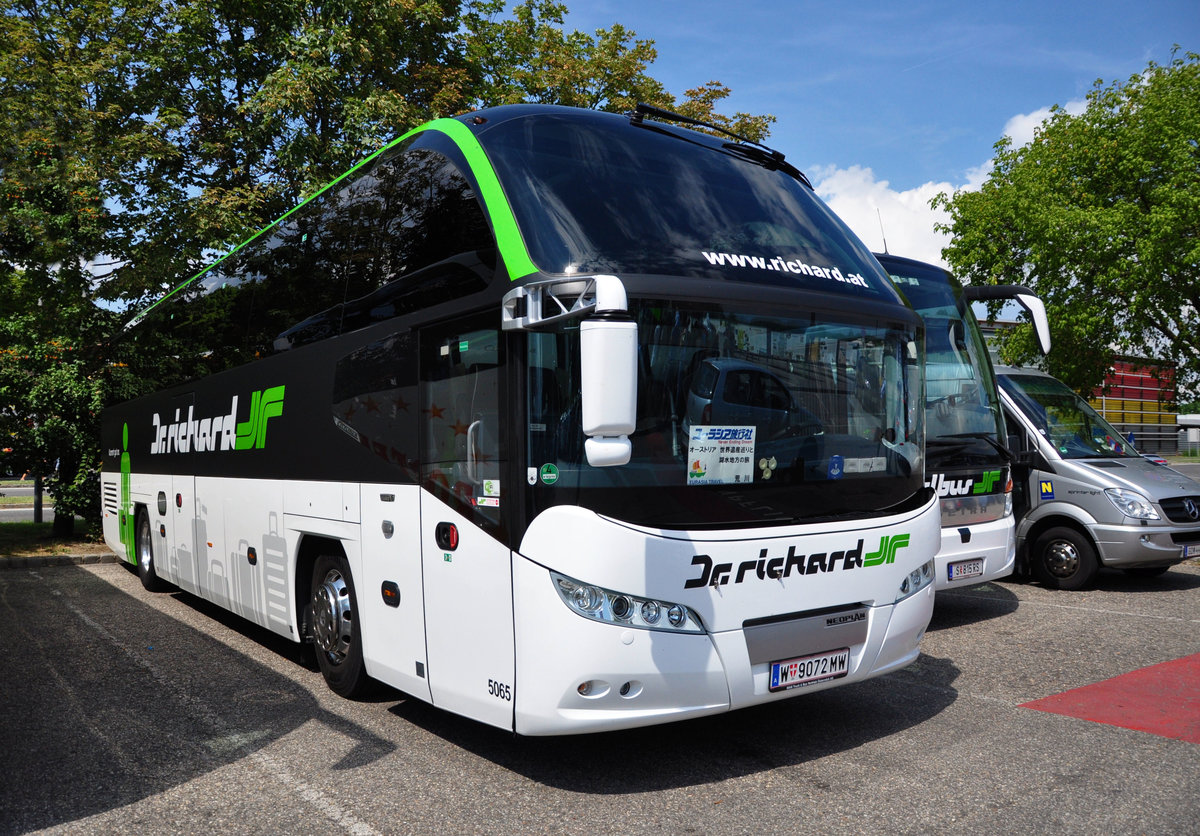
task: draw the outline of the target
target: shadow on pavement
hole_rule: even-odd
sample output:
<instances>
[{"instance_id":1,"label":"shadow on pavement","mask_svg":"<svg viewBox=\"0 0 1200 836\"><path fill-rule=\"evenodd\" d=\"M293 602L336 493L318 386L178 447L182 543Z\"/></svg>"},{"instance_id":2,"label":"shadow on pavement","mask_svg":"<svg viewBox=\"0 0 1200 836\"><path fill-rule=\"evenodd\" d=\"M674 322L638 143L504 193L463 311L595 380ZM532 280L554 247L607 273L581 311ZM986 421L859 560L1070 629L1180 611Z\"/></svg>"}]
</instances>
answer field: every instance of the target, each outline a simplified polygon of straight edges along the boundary
<instances>
[{"instance_id":1,"label":"shadow on pavement","mask_svg":"<svg viewBox=\"0 0 1200 836\"><path fill-rule=\"evenodd\" d=\"M972 586L936 592L934 612L928 631L937 631L968 624L979 623L1004 616L1017 611L1020 602L1016 594L1004 583L988 582Z\"/></svg>"},{"instance_id":2,"label":"shadow on pavement","mask_svg":"<svg viewBox=\"0 0 1200 836\"><path fill-rule=\"evenodd\" d=\"M144 799L249 756L311 719L330 725L357 742L338 768L353 768L388 755L396 746L320 708L311 694L293 682L210 637L149 606L82 568L68 566L0 573L0 627L7 640L0 644L0 739L4 739L4 765L0 772L0 833L17 833L58 826ZM229 625L266 646L295 646L243 621Z\"/></svg>"},{"instance_id":3,"label":"shadow on pavement","mask_svg":"<svg viewBox=\"0 0 1200 836\"><path fill-rule=\"evenodd\" d=\"M919 683L904 671L853 685L812 693L775 703L682 722L631 730L569 737L523 738L458 718L414 700L393 707L391 712L462 748L541 784L573 792L593 794L641 793L681 787L712 785L728 779L804 764L890 736L901 735L944 710L958 697L952 686L960 671L950 660L921 655ZM820 790L820 779L811 781Z\"/></svg>"}]
</instances>

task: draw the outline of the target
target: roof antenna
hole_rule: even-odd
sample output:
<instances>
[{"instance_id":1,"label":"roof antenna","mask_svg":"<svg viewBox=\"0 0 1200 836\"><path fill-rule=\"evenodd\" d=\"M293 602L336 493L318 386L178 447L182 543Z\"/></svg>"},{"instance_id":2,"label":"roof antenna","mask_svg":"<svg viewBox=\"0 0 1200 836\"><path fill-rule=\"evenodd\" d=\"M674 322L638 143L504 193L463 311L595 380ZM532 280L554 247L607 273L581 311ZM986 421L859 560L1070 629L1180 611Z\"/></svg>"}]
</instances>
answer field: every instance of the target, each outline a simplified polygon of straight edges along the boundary
<instances>
[{"instance_id":1,"label":"roof antenna","mask_svg":"<svg viewBox=\"0 0 1200 836\"><path fill-rule=\"evenodd\" d=\"M889 254L886 241L886 236L882 222L881 214L879 209L877 206L877 215L881 231L881 235L883 239L883 246L884 254Z\"/></svg>"}]
</instances>

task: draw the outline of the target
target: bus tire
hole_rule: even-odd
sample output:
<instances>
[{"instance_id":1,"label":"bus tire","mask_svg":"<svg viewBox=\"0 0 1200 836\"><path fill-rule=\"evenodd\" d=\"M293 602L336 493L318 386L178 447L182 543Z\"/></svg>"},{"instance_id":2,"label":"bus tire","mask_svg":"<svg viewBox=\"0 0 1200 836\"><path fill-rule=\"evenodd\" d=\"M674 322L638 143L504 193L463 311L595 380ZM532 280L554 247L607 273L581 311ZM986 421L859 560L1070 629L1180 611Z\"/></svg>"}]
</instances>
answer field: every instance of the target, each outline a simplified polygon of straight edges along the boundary
<instances>
[{"instance_id":1,"label":"bus tire","mask_svg":"<svg viewBox=\"0 0 1200 836\"><path fill-rule=\"evenodd\" d=\"M327 684L333 692L347 698L361 697L369 691L370 682L364 667L361 638L357 633L357 601L349 566L344 556L324 554L317 557L313 568L311 600L311 613L314 648L318 665Z\"/></svg>"},{"instance_id":2,"label":"bus tire","mask_svg":"<svg viewBox=\"0 0 1200 836\"><path fill-rule=\"evenodd\" d=\"M157 575L154 561L153 534L147 512L143 509L137 512L135 527L136 536L135 543L137 566L137 571L141 582L145 589L151 592L160 592L165 590L170 586Z\"/></svg>"},{"instance_id":3,"label":"bus tire","mask_svg":"<svg viewBox=\"0 0 1200 836\"><path fill-rule=\"evenodd\" d=\"M1031 560L1034 577L1048 588L1064 590L1081 590L1091 583L1099 569L1099 565L1095 550L1086 536L1071 527L1057 526L1046 530L1036 540L1032 548Z\"/></svg>"}]
</instances>

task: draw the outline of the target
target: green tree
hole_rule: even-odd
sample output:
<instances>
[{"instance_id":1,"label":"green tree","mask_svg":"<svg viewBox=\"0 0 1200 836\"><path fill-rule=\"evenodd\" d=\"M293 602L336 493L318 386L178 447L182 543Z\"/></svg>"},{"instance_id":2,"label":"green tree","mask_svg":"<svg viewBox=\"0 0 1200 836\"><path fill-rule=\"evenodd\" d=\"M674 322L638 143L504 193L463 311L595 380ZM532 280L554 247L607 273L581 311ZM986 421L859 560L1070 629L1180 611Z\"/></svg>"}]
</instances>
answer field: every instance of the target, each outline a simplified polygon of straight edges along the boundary
<instances>
[{"instance_id":1,"label":"green tree","mask_svg":"<svg viewBox=\"0 0 1200 836\"><path fill-rule=\"evenodd\" d=\"M504 4L495 2L481 12L468 16L467 52L470 65L477 74L473 104L482 107L525 102L573 106L615 112L630 112L640 101L721 126L755 141L765 139L776 117L738 112L730 116L718 112L717 107L732 91L717 80L685 91L683 99L677 99L646 71L658 56L652 40L638 39L635 33L618 23L589 35L577 30L568 32L563 29L567 5L549 0L527 0L513 8L511 16L497 19L494 12Z\"/></svg>"},{"instance_id":2,"label":"green tree","mask_svg":"<svg viewBox=\"0 0 1200 836\"><path fill-rule=\"evenodd\" d=\"M1084 112L1075 116L1056 106L1028 145L1017 148L1006 138L997 143L992 171L980 190L938 195L932 204L948 211L950 222L938 228L953 235L943 255L959 276L972 283L1018 283L1030 285L1046 302L1055 345L1047 360L1050 371L1081 392L1100 385L1116 353L1177 360L1181 388L1192 389L1200 379L1200 192L1200 56L1190 53L1163 66L1151 62L1146 70L1121 83L1093 85ZM1035 351L1028 329L1021 329L1001 349L1009 361L1030 361Z\"/></svg>"},{"instance_id":3,"label":"green tree","mask_svg":"<svg viewBox=\"0 0 1200 836\"><path fill-rule=\"evenodd\" d=\"M123 87L114 82L144 19L136 0L118 9L102 1L68 10L54 3L6 2L0 8L0 211L0 430L6 438L8 464L47 478L55 503L55 528L60 534L72 529L75 513L97 517L97 498L92 476L98 459L95 427L100 408L124 373L107 362L98 346L103 334L112 330L112 316L90 301L97 276L89 265L111 245L121 249L116 216L105 206L113 156L105 153Z\"/></svg>"},{"instance_id":4,"label":"green tree","mask_svg":"<svg viewBox=\"0 0 1200 836\"><path fill-rule=\"evenodd\" d=\"M0 0L0 341L0 422L10 463L19 459L52 478L51 491L65 519L97 513L93 486L98 458L98 411L108 403L159 387L174 375L172 334L153 334L161 346L121 343L121 311L159 296L386 141L431 118L516 100L624 110L643 100L762 138L774 117L718 113L730 90L715 81L688 91L679 103L647 71L656 51L618 23L594 36L562 30L566 7L550 0L526 0L508 11L506 0L264 0L251 4L230 0L202 4L147 0Z\"/></svg>"}]
</instances>

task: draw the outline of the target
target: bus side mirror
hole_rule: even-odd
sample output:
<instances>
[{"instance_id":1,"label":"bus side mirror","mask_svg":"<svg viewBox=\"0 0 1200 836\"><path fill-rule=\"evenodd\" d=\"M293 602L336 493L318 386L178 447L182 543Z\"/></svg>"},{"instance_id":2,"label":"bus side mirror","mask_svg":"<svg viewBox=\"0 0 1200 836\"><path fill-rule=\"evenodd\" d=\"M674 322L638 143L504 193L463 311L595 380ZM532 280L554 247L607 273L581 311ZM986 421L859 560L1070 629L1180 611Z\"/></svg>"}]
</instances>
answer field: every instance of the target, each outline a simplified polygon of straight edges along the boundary
<instances>
[{"instance_id":1,"label":"bus side mirror","mask_svg":"<svg viewBox=\"0 0 1200 836\"><path fill-rule=\"evenodd\" d=\"M1038 344L1043 354L1048 354L1051 347L1051 335L1044 303L1030 288L1019 285L969 285L963 288L964 299L969 302L999 299L1013 299L1029 313Z\"/></svg>"},{"instance_id":2,"label":"bus side mirror","mask_svg":"<svg viewBox=\"0 0 1200 836\"><path fill-rule=\"evenodd\" d=\"M1017 302L1029 312L1040 349L1043 354L1048 354L1051 346L1051 339L1048 319L1043 301L1037 295L1020 293L1015 296Z\"/></svg>"},{"instance_id":3,"label":"bus side mirror","mask_svg":"<svg viewBox=\"0 0 1200 836\"><path fill-rule=\"evenodd\" d=\"M638 360L637 324L628 316L624 289L619 282L598 285L596 312L580 324L582 419L587 462L594 467L626 465L631 459L632 443L628 437L636 427L636 396Z\"/></svg>"}]
</instances>

